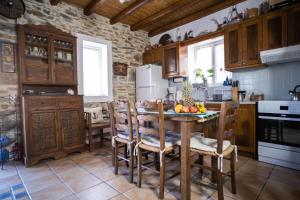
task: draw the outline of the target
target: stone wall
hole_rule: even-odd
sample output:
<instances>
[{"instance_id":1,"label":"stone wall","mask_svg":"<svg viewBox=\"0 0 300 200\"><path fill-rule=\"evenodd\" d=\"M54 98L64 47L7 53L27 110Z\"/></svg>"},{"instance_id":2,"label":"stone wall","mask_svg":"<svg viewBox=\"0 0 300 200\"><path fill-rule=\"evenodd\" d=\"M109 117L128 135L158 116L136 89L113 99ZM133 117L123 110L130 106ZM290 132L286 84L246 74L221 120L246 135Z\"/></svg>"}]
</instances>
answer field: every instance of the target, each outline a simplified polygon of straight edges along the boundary
<instances>
[{"instance_id":1,"label":"stone wall","mask_svg":"<svg viewBox=\"0 0 300 200\"><path fill-rule=\"evenodd\" d=\"M132 32L128 25L119 23L111 26L107 18L94 14L90 16L85 16L82 9L73 5L68 4L64 2L60 3L56 6L51 6L48 0L25 0L26 9L25 15L17 20L11 20L4 17L0 16L0 40L4 40L12 42L16 42L16 34L15 30L16 24L50 24L66 32L73 34L80 33L103 38L112 42L112 56L113 62L119 62L128 64L129 68L127 77L115 76L113 78L113 89L114 99L135 99L135 67L136 67L142 64L142 53L145 46L149 44L149 39L146 32L140 31ZM15 95L17 91L17 74L0 73L0 97L9 94Z\"/></svg>"}]
</instances>

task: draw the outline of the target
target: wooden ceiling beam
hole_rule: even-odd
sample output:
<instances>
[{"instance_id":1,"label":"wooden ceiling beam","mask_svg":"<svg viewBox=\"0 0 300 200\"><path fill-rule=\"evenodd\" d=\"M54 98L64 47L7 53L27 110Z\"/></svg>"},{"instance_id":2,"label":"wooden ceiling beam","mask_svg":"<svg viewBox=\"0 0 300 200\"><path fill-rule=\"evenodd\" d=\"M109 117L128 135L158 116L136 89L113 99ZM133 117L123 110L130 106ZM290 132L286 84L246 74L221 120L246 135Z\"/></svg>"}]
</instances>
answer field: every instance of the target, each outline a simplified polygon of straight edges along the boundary
<instances>
[{"instance_id":1,"label":"wooden ceiling beam","mask_svg":"<svg viewBox=\"0 0 300 200\"><path fill-rule=\"evenodd\" d=\"M105 0L92 0L84 9L84 14L88 16L92 14L93 13L93 9L99 6L105 2Z\"/></svg>"},{"instance_id":2,"label":"wooden ceiling beam","mask_svg":"<svg viewBox=\"0 0 300 200\"><path fill-rule=\"evenodd\" d=\"M62 1L60 0L50 0L50 4L52 5L56 5Z\"/></svg>"},{"instance_id":3,"label":"wooden ceiling beam","mask_svg":"<svg viewBox=\"0 0 300 200\"><path fill-rule=\"evenodd\" d=\"M191 6L196 3L195 2L194 0L191 0L187 2L185 1L179 1L164 9L142 20L136 23L131 26L131 30L134 31L141 29L154 22L155 21L157 21L170 14L178 10L188 6Z\"/></svg>"},{"instance_id":4,"label":"wooden ceiling beam","mask_svg":"<svg viewBox=\"0 0 300 200\"><path fill-rule=\"evenodd\" d=\"M127 7L119 13L112 18L111 17L110 23L113 24L117 23L126 17L130 15L141 8L145 5L149 3L154 0L139 0L135 2L134 3Z\"/></svg>"},{"instance_id":5,"label":"wooden ceiling beam","mask_svg":"<svg viewBox=\"0 0 300 200\"><path fill-rule=\"evenodd\" d=\"M197 12L190 15L179 20L174 21L166 25L161 26L158 28L150 31L148 34L149 37L152 37L159 34L169 30L188 23L196 20L211 14L221 10L245 1L246 0L225 0L224 2L220 3L217 4L208 8L203 9Z\"/></svg>"}]
</instances>

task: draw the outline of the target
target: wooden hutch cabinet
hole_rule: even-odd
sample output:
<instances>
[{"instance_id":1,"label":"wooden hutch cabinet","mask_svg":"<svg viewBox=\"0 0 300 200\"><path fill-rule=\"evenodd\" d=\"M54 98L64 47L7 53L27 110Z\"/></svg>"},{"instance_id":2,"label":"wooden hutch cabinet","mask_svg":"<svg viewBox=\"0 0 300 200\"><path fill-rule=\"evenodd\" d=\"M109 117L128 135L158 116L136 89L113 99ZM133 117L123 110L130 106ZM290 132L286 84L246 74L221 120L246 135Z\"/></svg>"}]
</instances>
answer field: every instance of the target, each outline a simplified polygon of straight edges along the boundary
<instances>
[{"instance_id":1,"label":"wooden hutch cabinet","mask_svg":"<svg viewBox=\"0 0 300 200\"><path fill-rule=\"evenodd\" d=\"M83 116L83 97L77 94L77 75L76 38L51 26L18 25L18 37L19 93L21 98L22 118L22 124L24 147L24 159L26 166L30 166L45 158L60 158L72 152L81 151L85 150L84 132L83 125L84 121ZM71 90L74 95L69 94Z\"/></svg>"}]
</instances>

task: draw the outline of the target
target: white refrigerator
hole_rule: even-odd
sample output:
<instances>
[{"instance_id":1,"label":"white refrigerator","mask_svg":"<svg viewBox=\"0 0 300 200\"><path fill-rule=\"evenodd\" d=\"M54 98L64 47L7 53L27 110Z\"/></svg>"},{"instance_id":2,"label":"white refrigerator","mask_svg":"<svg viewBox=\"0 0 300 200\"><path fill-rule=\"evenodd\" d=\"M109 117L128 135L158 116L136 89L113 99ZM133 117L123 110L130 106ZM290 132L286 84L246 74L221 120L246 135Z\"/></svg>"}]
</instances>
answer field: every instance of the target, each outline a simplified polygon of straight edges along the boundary
<instances>
[{"instance_id":1,"label":"white refrigerator","mask_svg":"<svg viewBox=\"0 0 300 200\"><path fill-rule=\"evenodd\" d=\"M168 82L168 80L162 78L162 68L161 66L149 64L150 65L146 65L142 66L136 68L136 100L139 101L144 100L148 100L165 99L167 94Z\"/></svg>"}]
</instances>

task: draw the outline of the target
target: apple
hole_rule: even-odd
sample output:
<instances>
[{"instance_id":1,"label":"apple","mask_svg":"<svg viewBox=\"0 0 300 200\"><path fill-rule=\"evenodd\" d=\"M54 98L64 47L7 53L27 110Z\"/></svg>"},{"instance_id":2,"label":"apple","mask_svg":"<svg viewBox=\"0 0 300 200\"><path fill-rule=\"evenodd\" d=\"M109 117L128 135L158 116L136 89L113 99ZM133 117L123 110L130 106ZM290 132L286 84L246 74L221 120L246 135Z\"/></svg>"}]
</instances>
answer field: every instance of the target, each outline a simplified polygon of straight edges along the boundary
<instances>
[{"instance_id":1,"label":"apple","mask_svg":"<svg viewBox=\"0 0 300 200\"><path fill-rule=\"evenodd\" d=\"M190 112L193 113L197 113L198 112L198 108L194 106L191 106L189 109Z\"/></svg>"},{"instance_id":2,"label":"apple","mask_svg":"<svg viewBox=\"0 0 300 200\"><path fill-rule=\"evenodd\" d=\"M190 112L189 111L189 107L187 106L182 106L181 111L181 112L186 113Z\"/></svg>"}]
</instances>

